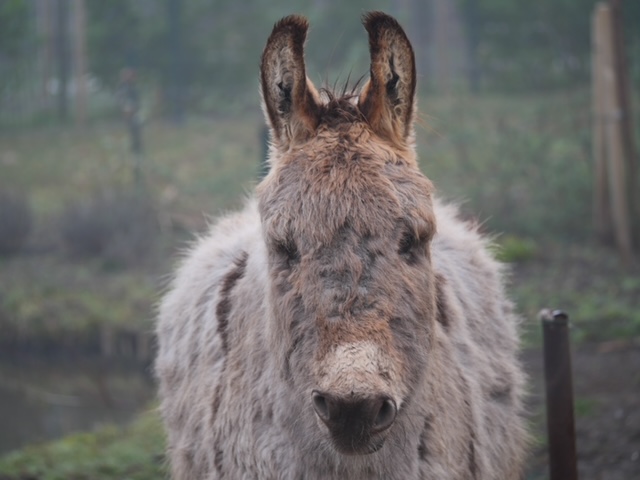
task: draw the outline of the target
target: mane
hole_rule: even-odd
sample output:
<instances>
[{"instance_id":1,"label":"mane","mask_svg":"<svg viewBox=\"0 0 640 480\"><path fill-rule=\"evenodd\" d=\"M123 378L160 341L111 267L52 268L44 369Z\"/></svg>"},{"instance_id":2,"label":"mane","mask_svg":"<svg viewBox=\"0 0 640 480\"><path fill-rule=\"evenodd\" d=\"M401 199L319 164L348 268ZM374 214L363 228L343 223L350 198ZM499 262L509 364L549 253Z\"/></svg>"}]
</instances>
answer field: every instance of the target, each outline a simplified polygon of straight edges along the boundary
<instances>
[{"instance_id":1,"label":"mane","mask_svg":"<svg viewBox=\"0 0 640 480\"><path fill-rule=\"evenodd\" d=\"M320 89L320 94L325 102L321 107L320 116L320 123L329 127L334 127L345 123L364 122L367 120L357 105L357 99L359 95L359 88L365 76L361 76L353 85L350 85L350 77L348 77L341 87L337 87L337 80L332 87L324 87Z\"/></svg>"}]
</instances>

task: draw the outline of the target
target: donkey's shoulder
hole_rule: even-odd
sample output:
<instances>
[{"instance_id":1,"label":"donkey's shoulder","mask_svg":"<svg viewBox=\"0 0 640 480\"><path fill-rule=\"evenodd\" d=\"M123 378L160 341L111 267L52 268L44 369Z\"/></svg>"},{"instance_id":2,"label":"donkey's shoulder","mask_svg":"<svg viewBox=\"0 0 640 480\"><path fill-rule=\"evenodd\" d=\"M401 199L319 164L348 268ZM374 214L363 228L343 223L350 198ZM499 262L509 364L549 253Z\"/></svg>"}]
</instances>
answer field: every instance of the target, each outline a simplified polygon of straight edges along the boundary
<instances>
[{"instance_id":1,"label":"donkey's shoulder","mask_svg":"<svg viewBox=\"0 0 640 480\"><path fill-rule=\"evenodd\" d=\"M474 223L460 219L456 207L435 201L435 209L437 232L432 245L433 264L439 278L438 292L440 305L445 306L452 321L462 322L465 326L461 329L451 329L451 335L464 335L466 329L471 335L472 341L482 345L488 351L498 348L513 351L517 345L516 327L519 321L505 292L505 285L507 277L505 266L494 257L491 238L481 234ZM504 343L500 343L497 339L502 339Z\"/></svg>"},{"instance_id":2,"label":"donkey's shoulder","mask_svg":"<svg viewBox=\"0 0 640 480\"><path fill-rule=\"evenodd\" d=\"M461 219L458 208L454 205L444 203L436 199L434 203L434 211L436 219L437 231L432 244L432 251L434 266L439 274L447 280L454 282L462 282L466 288L492 288L499 291L491 293L502 295L505 268L503 264L497 261L493 253L493 246L492 237L480 233L478 223ZM455 284L450 286L456 288Z\"/></svg>"},{"instance_id":3,"label":"donkey's shoulder","mask_svg":"<svg viewBox=\"0 0 640 480\"><path fill-rule=\"evenodd\" d=\"M220 309L225 307L220 305L225 289L231 289L242 276L249 262L254 263L258 260L249 257L260 256L262 238L256 204L254 200L250 200L242 211L224 216L211 226L208 233L197 240L187 252L172 281L169 289L163 298L159 308L158 333L160 340L171 337L171 332L183 331L181 335L185 336L203 328L211 328L215 331ZM191 349L194 345L186 345L186 349Z\"/></svg>"},{"instance_id":4,"label":"donkey's shoulder","mask_svg":"<svg viewBox=\"0 0 640 480\"><path fill-rule=\"evenodd\" d=\"M201 289L209 289L221 281L230 268L241 258L247 256L249 251L256 250L256 245L262 241L258 212L255 200L250 199L243 210L219 218L209 229L207 233L196 240L192 247L188 249L184 258L176 273L171 290L182 290L178 296L184 301L184 294L190 297L198 294Z\"/></svg>"}]
</instances>

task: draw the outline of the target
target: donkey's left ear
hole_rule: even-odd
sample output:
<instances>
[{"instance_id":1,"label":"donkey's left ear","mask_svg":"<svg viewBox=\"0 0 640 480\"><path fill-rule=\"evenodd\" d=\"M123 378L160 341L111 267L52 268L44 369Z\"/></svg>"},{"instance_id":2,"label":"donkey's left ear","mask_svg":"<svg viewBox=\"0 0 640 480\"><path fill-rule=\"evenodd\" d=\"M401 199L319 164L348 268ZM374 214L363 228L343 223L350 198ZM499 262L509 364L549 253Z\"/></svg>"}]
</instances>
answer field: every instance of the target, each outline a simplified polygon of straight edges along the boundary
<instances>
[{"instance_id":1,"label":"donkey's left ear","mask_svg":"<svg viewBox=\"0 0 640 480\"><path fill-rule=\"evenodd\" d=\"M265 113L272 130L272 139L276 148L285 150L293 143L307 139L314 133L318 125L319 111L318 92L306 76L304 60L304 45L308 28L308 21L303 16L291 15L280 20L274 27L265 47L261 60L261 91Z\"/></svg>"},{"instance_id":2,"label":"donkey's left ear","mask_svg":"<svg viewBox=\"0 0 640 480\"><path fill-rule=\"evenodd\" d=\"M370 78L361 93L358 101L359 107L374 131L382 137L400 146L406 145L412 135L415 111L416 68L413 49L403 29L395 19L381 12L370 12L363 17L363 24L369 35L369 43L371 59Z\"/></svg>"}]
</instances>

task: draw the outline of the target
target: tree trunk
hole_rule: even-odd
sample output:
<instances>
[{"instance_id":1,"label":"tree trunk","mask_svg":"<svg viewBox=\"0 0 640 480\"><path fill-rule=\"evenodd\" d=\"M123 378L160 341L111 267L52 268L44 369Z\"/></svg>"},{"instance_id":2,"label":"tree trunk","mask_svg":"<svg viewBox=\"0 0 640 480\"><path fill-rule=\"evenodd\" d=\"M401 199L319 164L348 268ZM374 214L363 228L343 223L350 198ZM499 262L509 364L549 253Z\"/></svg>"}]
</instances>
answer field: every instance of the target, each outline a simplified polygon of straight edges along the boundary
<instances>
[{"instance_id":1,"label":"tree trunk","mask_svg":"<svg viewBox=\"0 0 640 480\"><path fill-rule=\"evenodd\" d=\"M75 116L76 126L83 127L86 125L87 101L88 91L86 81L86 67L87 63L86 58L86 13L84 0L74 0L74 31L75 35L74 42L74 60L75 82L76 87L75 92Z\"/></svg>"},{"instance_id":2,"label":"tree trunk","mask_svg":"<svg viewBox=\"0 0 640 480\"><path fill-rule=\"evenodd\" d=\"M467 48L467 74L469 89L473 94L478 93L480 86L480 75L478 59L479 33L479 23L480 21L478 7L478 0L465 0L463 8L464 21L466 26Z\"/></svg>"},{"instance_id":3,"label":"tree trunk","mask_svg":"<svg viewBox=\"0 0 640 480\"><path fill-rule=\"evenodd\" d=\"M48 84L52 75L52 70L54 46L53 47L54 40L52 24L52 2L49 0L39 0L36 5L38 45L38 57L40 81L40 107L50 107L50 93L48 88Z\"/></svg>"},{"instance_id":4,"label":"tree trunk","mask_svg":"<svg viewBox=\"0 0 640 480\"><path fill-rule=\"evenodd\" d=\"M607 4L602 3L597 6L598 24L602 47L602 60L601 67L604 113L602 120L604 127L604 140L606 144L608 185L609 189L612 219L617 247L621 255L626 261L632 257L632 238L631 234L629 193L627 189L629 174L625 157L625 147L622 126L622 117L623 107L620 103L615 56L615 37L613 31L612 11Z\"/></svg>"},{"instance_id":5,"label":"tree trunk","mask_svg":"<svg viewBox=\"0 0 640 480\"><path fill-rule=\"evenodd\" d=\"M169 71L167 76L168 84L168 91L167 91L170 108L170 117L174 124L178 124L182 123L184 114L184 77L182 43L182 11L183 9L182 0L167 0L167 15L170 52L169 51L170 59Z\"/></svg>"},{"instance_id":6,"label":"tree trunk","mask_svg":"<svg viewBox=\"0 0 640 480\"><path fill-rule=\"evenodd\" d=\"M605 55L604 51L605 43L603 37L605 29L602 23L604 19L597 8L593 13L592 20L592 139L594 162L594 226L597 238L604 243L613 243L611 216L610 217L611 207L609 200L610 196L608 185L607 162L605 134L605 96L604 83Z\"/></svg>"},{"instance_id":7,"label":"tree trunk","mask_svg":"<svg viewBox=\"0 0 640 480\"><path fill-rule=\"evenodd\" d=\"M624 159L627 175L626 188L630 207L631 225L634 237L640 249L640 195L638 191L638 158L634 143L630 88L629 83L628 65L625 48L622 15L622 2L618 0L610 0L613 41L613 59L616 75L618 104L620 108L620 126L623 138Z\"/></svg>"},{"instance_id":8,"label":"tree trunk","mask_svg":"<svg viewBox=\"0 0 640 480\"><path fill-rule=\"evenodd\" d=\"M58 73L58 116L61 121L66 121L68 112L68 88L69 66L68 41L68 0L57 0L56 31L56 50Z\"/></svg>"}]
</instances>

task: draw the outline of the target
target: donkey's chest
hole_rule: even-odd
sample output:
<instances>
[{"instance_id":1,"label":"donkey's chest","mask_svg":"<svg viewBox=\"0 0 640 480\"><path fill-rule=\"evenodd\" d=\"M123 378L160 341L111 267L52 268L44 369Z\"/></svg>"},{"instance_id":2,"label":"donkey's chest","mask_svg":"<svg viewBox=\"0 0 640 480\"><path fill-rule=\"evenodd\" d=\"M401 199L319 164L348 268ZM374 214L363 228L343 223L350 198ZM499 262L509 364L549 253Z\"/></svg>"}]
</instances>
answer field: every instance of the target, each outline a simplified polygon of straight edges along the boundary
<instances>
[{"instance_id":1,"label":"donkey's chest","mask_svg":"<svg viewBox=\"0 0 640 480\"><path fill-rule=\"evenodd\" d=\"M421 465L417 453L417 446L409 442L399 442L393 439L378 454L362 456L343 456L337 453L327 444L318 439L312 438L312 431L300 417L299 424L291 424L299 414L273 405L266 405L258 399L247 396L240 398L230 395L221 407L226 409L225 418L216 425L217 472L220 478L280 480L327 480L331 479L368 480L425 480L433 478L428 472L433 472L432 467Z\"/></svg>"}]
</instances>

